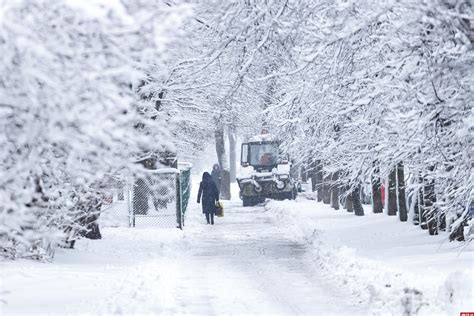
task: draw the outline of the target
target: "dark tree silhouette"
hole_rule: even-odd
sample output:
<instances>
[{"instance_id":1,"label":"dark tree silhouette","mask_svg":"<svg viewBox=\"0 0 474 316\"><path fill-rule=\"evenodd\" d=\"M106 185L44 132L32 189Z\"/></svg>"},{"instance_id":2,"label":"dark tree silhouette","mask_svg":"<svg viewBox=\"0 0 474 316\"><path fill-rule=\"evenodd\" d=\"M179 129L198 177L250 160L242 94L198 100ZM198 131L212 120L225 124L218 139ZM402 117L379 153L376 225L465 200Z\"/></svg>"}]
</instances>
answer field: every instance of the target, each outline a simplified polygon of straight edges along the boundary
<instances>
[{"instance_id":1,"label":"dark tree silhouette","mask_svg":"<svg viewBox=\"0 0 474 316\"><path fill-rule=\"evenodd\" d=\"M438 218L435 207L434 203L436 202L436 197L434 189L435 189L435 184L434 179L430 177L425 175L423 183L424 188L423 193L424 191L423 199L424 209L424 213L426 217L426 222L428 229L430 235L438 235ZM430 172L434 170L434 166L430 166L428 169Z\"/></svg>"},{"instance_id":2,"label":"dark tree silhouette","mask_svg":"<svg viewBox=\"0 0 474 316\"><path fill-rule=\"evenodd\" d=\"M388 197L387 214L390 216L395 216L397 213L397 188L396 184L397 180L397 173L396 168L393 168L390 173L389 175L388 192Z\"/></svg>"},{"instance_id":3,"label":"dark tree silhouette","mask_svg":"<svg viewBox=\"0 0 474 316\"><path fill-rule=\"evenodd\" d=\"M381 191L381 183L379 175L379 170L380 169L376 168L372 177L372 196L373 212L376 213L382 213L383 211L383 207Z\"/></svg>"},{"instance_id":4,"label":"dark tree silhouette","mask_svg":"<svg viewBox=\"0 0 474 316\"><path fill-rule=\"evenodd\" d=\"M356 186L353 191L352 194L352 201L354 210L354 214L357 216L363 216L364 214L364 210L361 202L360 195L360 186Z\"/></svg>"},{"instance_id":5,"label":"dark tree silhouette","mask_svg":"<svg viewBox=\"0 0 474 316\"><path fill-rule=\"evenodd\" d=\"M353 202L352 192L347 192L351 189L347 188L346 193L347 194L345 202L345 207L347 211L348 212L352 212L354 211Z\"/></svg>"},{"instance_id":6,"label":"dark tree silhouette","mask_svg":"<svg viewBox=\"0 0 474 316\"><path fill-rule=\"evenodd\" d=\"M338 178L338 172L334 172L332 175L332 179L333 183L331 187L331 205L335 210L339 210L340 206L339 205L339 185L337 184Z\"/></svg>"},{"instance_id":7,"label":"dark tree silhouette","mask_svg":"<svg viewBox=\"0 0 474 316\"><path fill-rule=\"evenodd\" d=\"M397 185L398 191L398 205L399 217L400 221L405 222L407 221L407 212L406 201L405 188L404 171L404 167L403 162L399 162L397 166L397 179L398 187Z\"/></svg>"},{"instance_id":8,"label":"dark tree silhouette","mask_svg":"<svg viewBox=\"0 0 474 316\"><path fill-rule=\"evenodd\" d=\"M322 186L322 195L323 203L326 204L330 204L331 202L331 196L330 187L331 175L329 174L324 177L324 178Z\"/></svg>"}]
</instances>

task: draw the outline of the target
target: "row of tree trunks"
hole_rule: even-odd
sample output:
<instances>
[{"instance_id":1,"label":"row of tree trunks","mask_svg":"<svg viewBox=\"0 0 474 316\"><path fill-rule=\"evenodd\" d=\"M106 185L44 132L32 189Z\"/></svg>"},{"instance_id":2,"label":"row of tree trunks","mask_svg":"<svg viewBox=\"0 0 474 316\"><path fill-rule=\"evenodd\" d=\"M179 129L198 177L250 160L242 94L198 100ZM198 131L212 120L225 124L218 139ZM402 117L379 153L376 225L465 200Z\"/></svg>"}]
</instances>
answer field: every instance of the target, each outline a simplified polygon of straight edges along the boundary
<instances>
[{"instance_id":1,"label":"row of tree trunks","mask_svg":"<svg viewBox=\"0 0 474 316\"><path fill-rule=\"evenodd\" d=\"M391 171L389 175L388 182L388 197L387 214L390 216L396 216L398 213L400 221L406 222L408 218L408 215L406 203L405 184L404 171L404 167L403 162L399 162Z\"/></svg>"},{"instance_id":2,"label":"row of tree trunks","mask_svg":"<svg viewBox=\"0 0 474 316\"><path fill-rule=\"evenodd\" d=\"M360 195L360 185L353 188L343 187L341 188L338 183L339 177L339 172L324 175L322 165L320 161L314 161L310 166L310 171L308 174L312 181L312 191L317 191L318 201L322 201L325 204L329 204L337 211L340 207L339 201L341 190L345 193L345 202L343 205L348 212L354 212L355 216L364 216L364 210L362 206ZM447 229L445 223L445 219L438 216L435 205L436 201L435 186L434 180L427 175L434 170L434 166L430 166L427 170L427 174L420 175L419 180L419 188L415 195L414 213L414 224L420 224L421 229L427 229L430 235L436 235L440 229ZM388 178L387 213L390 217L398 214L400 222L406 222L408 219L404 166L403 162L399 162L391 171ZM372 200L374 213L383 213L383 204L381 191L382 185L379 173L379 169L376 166L372 178ZM455 232L452 239L457 239L458 237Z\"/></svg>"},{"instance_id":3,"label":"row of tree trunks","mask_svg":"<svg viewBox=\"0 0 474 316\"><path fill-rule=\"evenodd\" d=\"M416 199L414 207L414 211L416 214L414 218L415 225L419 223L422 229L428 229L430 235L434 235L438 234L438 229L445 228L445 225L440 225L440 220L436 211L435 204L436 200L435 189L435 184L433 179L425 174L421 174L418 181L419 188L415 195L416 195ZM408 213L406 203L404 168L403 162L399 162L389 175L388 196L388 207L387 214L392 216L398 213L400 221L405 222L408 220ZM434 166L429 166L427 170L428 173L434 171Z\"/></svg>"},{"instance_id":4,"label":"row of tree trunks","mask_svg":"<svg viewBox=\"0 0 474 316\"><path fill-rule=\"evenodd\" d=\"M438 215L435 208L436 197L435 192L435 185L434 180L425 174L420 174L418 181L419 189L417 192L417 198L415 203L414 210L418 215L418 220L421 228L425 230L427 229L430 235L438 235L439 222ZM430 172L434 170L434 166L430 166L428 169Z\"/></svg>"},{"instance_id":5,"label":"row of tree trunks","mask_svg":"<svg viewBox=\"0 0 474 316\"><path fill-rule=\"evenodd\" d=\"M339 173L338 171L324 175L321 161L315 159L309 166L308 178L311 178L312 184L312 190L313 192L317 191L317 198L319 202L323 202L325 204L330 204L335 210L339 210L341 206L339 201L342 189L346 196L344 207L349 212L354 212L355 215L360 216L365 215L360 196L360 186L357 186L349 192L350 188L346 187L341 188L338 182L339 180Z\"/></svg>"},{"instance_id":6,"label":"row of tree trunks","mask_svg":"<svg viewBox=\"0 0 474 316\"><path fill-rule=\"evenodd\" d=\"M360 193L360 186L357 186L351 190L349 187L346 190L345 208L348 212L352 212L357 216L364 216L364 210L361 202Z\"/></svg>"}]
</instances>

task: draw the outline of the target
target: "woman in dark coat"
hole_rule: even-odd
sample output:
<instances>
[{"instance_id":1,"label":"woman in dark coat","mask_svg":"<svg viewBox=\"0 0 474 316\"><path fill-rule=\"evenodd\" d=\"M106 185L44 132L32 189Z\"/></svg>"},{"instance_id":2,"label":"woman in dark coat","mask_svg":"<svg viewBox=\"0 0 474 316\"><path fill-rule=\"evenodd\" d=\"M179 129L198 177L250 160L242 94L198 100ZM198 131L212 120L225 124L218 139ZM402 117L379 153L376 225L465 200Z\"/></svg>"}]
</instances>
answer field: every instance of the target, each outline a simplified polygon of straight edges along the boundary
<instances>
[{"instance_id":1,"label":"woman in dark coat","mask_svg":"<svg viewBox=\"0 0 474 316\"><path fill-rule=\"evenodd\" d=\"M214 225L215 204L219 199L219 194L216 186L211 176L207 171L203 173L202 181L199 187L197 203L200 203L202 196L202 208L203 212L206 216L207 224L211 224Z\"/></svg>"}]
</instances>

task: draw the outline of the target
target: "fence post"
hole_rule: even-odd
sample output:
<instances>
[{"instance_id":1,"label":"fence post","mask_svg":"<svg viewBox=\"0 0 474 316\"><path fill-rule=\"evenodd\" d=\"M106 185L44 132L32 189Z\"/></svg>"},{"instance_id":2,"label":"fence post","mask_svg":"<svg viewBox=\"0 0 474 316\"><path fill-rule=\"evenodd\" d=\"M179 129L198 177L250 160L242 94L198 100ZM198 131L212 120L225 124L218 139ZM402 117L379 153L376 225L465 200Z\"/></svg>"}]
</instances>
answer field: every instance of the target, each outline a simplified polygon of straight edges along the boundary
<instances>
[{"instance_id":1,"label":"fence post","mask_svg":"<svg viewBox=\"0 0 474 316\"><path fill-rule=\"evenodd\" d=\"M181 190L180 173L176 173L176 217L178 225L178 228L182 230L183 228L182 208L181 197Z\"/></svg>"},{"instance_id":2,"label":"fence post","mask_svg":"<svg viewBox=\"0 0 474 316\"><path fill-rule=\"evenodd\" d=\"M132 199L133 201L133 188L130 187L130 184L127 184L127 193L128 191L127 198L129 223L129 227L135 227L135 216L133 208Z\"/></svg>"}]
</instances>

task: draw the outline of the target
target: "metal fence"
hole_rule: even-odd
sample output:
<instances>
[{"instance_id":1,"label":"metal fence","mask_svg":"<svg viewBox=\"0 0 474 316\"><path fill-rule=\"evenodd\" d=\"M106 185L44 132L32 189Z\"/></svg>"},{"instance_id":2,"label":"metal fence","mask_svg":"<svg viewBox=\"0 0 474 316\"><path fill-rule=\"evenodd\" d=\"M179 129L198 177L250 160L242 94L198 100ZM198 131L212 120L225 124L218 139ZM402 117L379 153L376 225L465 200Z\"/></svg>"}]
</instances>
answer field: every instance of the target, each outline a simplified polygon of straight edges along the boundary
<instances>
[{"instance_id":1,"label":"metal fence","mask_svg":"<svg viewBox=\"0 0 474 316\"><path fill-rule=\"evenodd\" d=\"M130 196L129 192L132 187L133 182L130 180L121 180L111 179L107 184L107 189L104 193L99 221L100 226L123 227L129 227L130 202Z\"/></svg>"},{"instance_id":2,"label":"metal fence","mask_svg":"<svg viewBox=\"0 0 474 316\"><path fill-rule=\"evenodd\" d=\"M169 168L154 170L148 170L145 175L139 178L132 179L128 181L114 181L109 185L109 189L104 200L100 221L101 226L158 227L177 227L182 229L184 225L184 220L191 189L191 165L187 164L180 164L179 169Z\"/></svg>"},{"instance_id":3,"label":"metal fence","mask_svg":"<svg viewBox=\"0 0 474 316\"><path fill-rule=\"evenodd\" d=\"M179 163L178 167L180 171L180 177L179 177L181 193L181 204L183 216L186 212L189 201L191 192L191 173L192 165L188 163Z\"/></svg>"}]
</instances>

